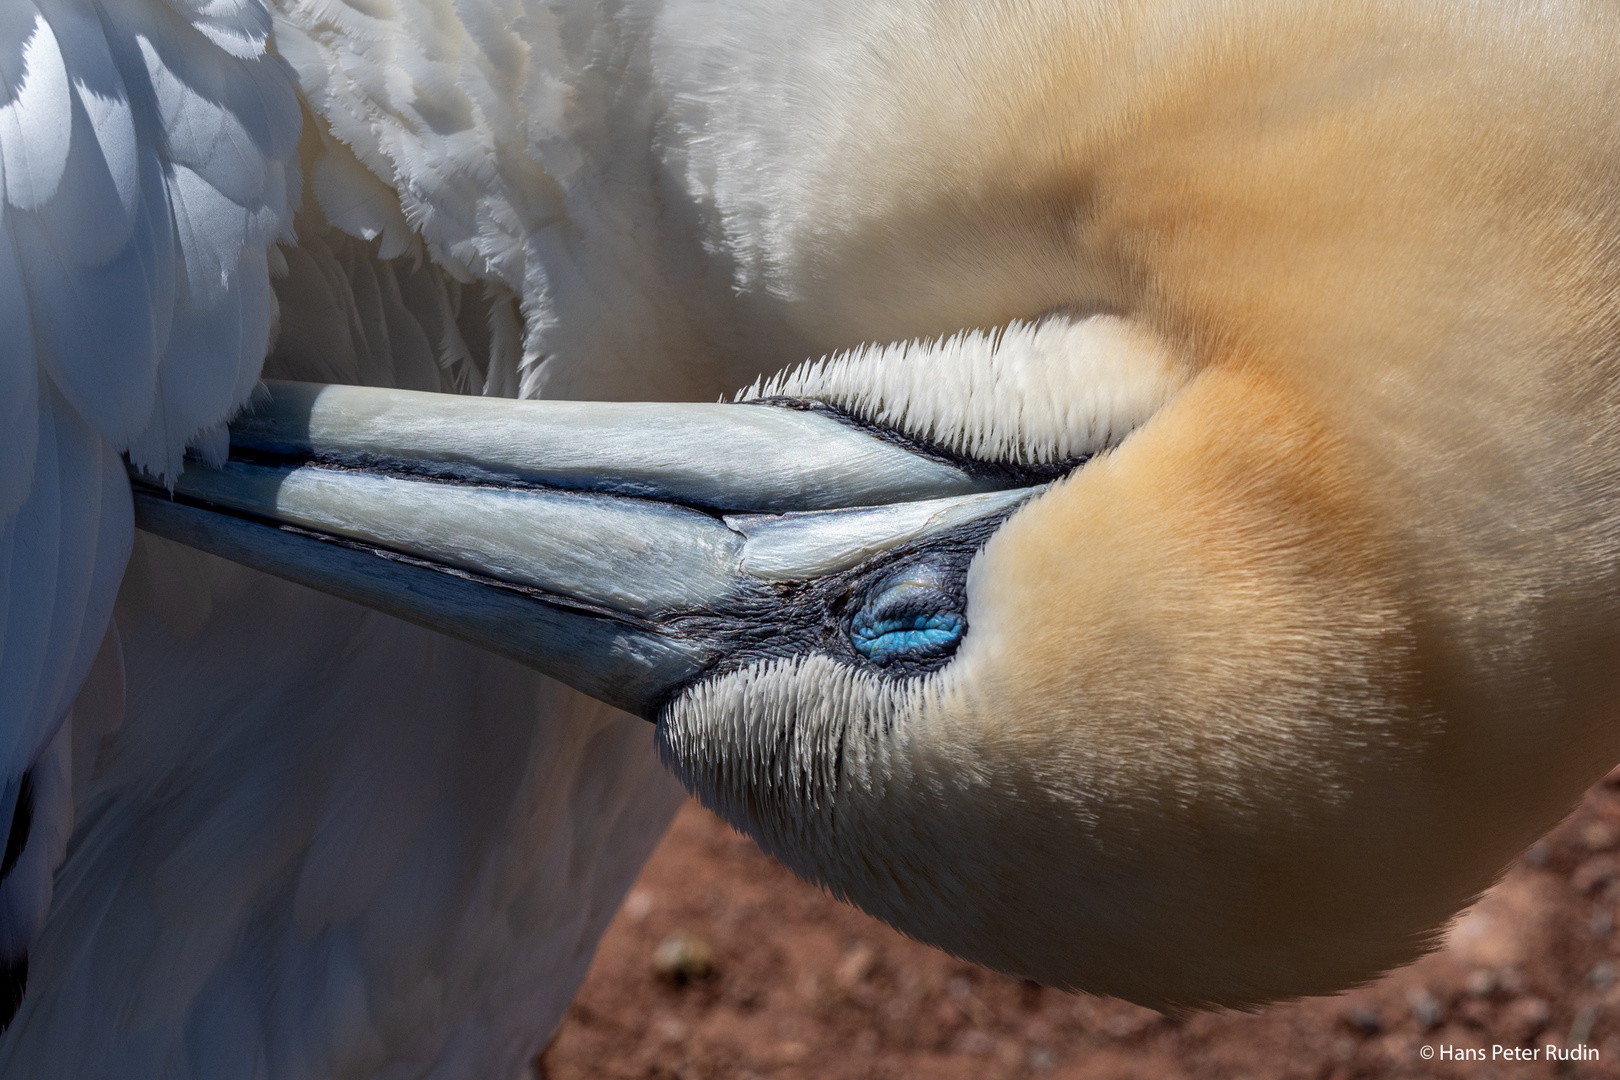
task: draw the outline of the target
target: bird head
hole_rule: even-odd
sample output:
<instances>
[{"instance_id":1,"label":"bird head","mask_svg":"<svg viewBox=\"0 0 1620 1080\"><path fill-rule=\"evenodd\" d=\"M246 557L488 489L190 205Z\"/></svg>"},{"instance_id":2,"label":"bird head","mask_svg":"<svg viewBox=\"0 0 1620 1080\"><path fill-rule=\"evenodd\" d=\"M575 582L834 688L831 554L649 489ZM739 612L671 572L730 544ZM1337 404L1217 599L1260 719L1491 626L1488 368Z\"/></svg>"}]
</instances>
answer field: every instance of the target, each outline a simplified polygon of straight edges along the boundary
<instances>
[{"instance_id":1,"label":"bird head","mask_svg":"<svg viewBox=\"0 0 1620 1080\"><path fill-rule=\"evenodd\" d=\"M1106 348L1111 379L1089 370L1082 389L1007 378L997 416L1029 417L1031 429L1004 441L1013 462L1086 459L1011 511L909 545L833 580L810 617L682 690L659 714L658 740L666 761L701 799L798 872L920 938L1000 970L1158 1005L1237 1004L1336 988L1403 959L1459 899L1427 895L1411 864L1425 846L1424 763L1440 728L1424 696L1414 618L1365 477L1323 419L1259 374L1195 377L1161 342L1118 319L1065 324L1067 358ZM867 370L811 371L785 383L847 406L892 399L897 361L937 372L949 358L870 357ZM1041 421L1051 402L1125 404L1142 385L1144 409L1119 408L1076 456ZM1004 376L1041 351L1040 332L999 341Z\"/></svg>"},{"instance_id":2,"label":"bird head","mask_svg":"<svg viewBox=\"0 0 1620 1080\"><path fill-rule=\"evenodd\" d=\"M1613 378L1620 158L1608 96L1607 22L1577 13L1552 24L1347 4L1309 12L1216 3L1183 18L1156 5L1065 6L1048 20L952 20L929 33L926 65L901 33L886 38L869 122L805 168L799 224L782 318L842 342L876 341L764 380L728 404L666 405L480 401L355 388L279 384L232 428L233 461L182 476L175 501L139 498L142 526L472 640L654 721L663 758L698 797L798 872L917 937L1006 972L1164 1007L1239 1005L1340 989L1406 960L1612 763L1619 606L1620 381ZM988 81L977 50L1019 59L1026 78Z\"/></svg>"}]
</instances>

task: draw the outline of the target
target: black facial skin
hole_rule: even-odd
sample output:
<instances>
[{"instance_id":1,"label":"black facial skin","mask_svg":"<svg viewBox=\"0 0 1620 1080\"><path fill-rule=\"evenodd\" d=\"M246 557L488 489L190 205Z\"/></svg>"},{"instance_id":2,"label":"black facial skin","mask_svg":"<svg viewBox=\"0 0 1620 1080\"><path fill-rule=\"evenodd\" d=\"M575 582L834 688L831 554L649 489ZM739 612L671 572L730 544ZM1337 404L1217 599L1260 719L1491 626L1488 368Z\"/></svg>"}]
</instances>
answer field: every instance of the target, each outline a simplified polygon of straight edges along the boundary
<instances>
[{"instance_id":1,"label":"black facial skin","mask_svg":"<svg viewBox=\"0 0 1620 1080\"><path fill-rule=\"evenodd\" d=\"M722 656L702 677L717 677L765 660L821 653L863 671L896 681L940 670L954 655L955 647L878 662L867 657L851 643L852 621L872 599L883 593L897 577L920 570L936 583L941 609L966 615L965 578L972 559L1015 507L1005 511L899 547L852 569L814 580L765 586L724 613L673 617L662 624L665 632L713 641L720 645Z\"/></svg>"}]
</instances>

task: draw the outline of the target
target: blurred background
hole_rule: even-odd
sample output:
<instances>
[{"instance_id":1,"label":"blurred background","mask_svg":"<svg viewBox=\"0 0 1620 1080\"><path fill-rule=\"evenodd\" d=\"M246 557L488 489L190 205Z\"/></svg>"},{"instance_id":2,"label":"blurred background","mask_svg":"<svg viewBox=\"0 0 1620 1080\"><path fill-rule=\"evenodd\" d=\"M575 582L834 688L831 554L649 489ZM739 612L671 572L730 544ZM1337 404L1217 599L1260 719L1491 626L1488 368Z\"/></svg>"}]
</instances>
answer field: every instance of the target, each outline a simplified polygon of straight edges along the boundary
<instances>
[{"instance_id":1,"label":"blurred background","mask_svg":"<svg viewBox=\"0 0 1620 1080\"><path fill-rule=\"evenodd\" d=\"M1365 988L1344 995L1277 1006L1256 1015L1228 1013L1172 1018L1114 1000L1071 995L987 972L910 940L805 884L693 802L683 809L607 932L583 989L537 1066L543 1079L632 1078L639 1080L885 1080L920 1077L956 1080L1117 1078L1418 1077L1517 1078L1620 1077L1620 773L1619 769L1589 793L1573 816L1527 852L1487 897L1453 924L1441 950ZM1493 1046L1534 1048L1543 1061L1490 1061ZM1587 1047L1585 1061L1546 1062L1546 1045ZM1484 1049L1485 1062L1446 1060L1441 1047Z\"/></svg>"}]
</instances>

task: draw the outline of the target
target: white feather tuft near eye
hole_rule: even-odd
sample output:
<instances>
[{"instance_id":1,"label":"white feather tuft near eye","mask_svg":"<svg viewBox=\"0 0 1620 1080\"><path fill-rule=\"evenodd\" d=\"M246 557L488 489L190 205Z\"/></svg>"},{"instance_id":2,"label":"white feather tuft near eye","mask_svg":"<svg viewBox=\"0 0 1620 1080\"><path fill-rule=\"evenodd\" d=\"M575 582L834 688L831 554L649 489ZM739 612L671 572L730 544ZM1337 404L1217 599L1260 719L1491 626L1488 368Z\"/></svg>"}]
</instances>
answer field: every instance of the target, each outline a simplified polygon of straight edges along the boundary
<instances>
[{"instance_id":1,"label":"white feather tuft near eye","mask_svg":"<svg viewBox=\"0 0 1620 1080\"><path fill-rule=\"evenodd\" d=\"M965 331L945 338L866 346L811 362L757 383L737 395L737 401L787 397L827 402L860 418L978 461L1042 465L1084 457L1115 445L1168 401L1190 378L1189 366L1159 338L1131 320L1105 314L1080 319L1056 314L1033 324L1014 320L1003 329Z\"/></svg>"}]
</instances>

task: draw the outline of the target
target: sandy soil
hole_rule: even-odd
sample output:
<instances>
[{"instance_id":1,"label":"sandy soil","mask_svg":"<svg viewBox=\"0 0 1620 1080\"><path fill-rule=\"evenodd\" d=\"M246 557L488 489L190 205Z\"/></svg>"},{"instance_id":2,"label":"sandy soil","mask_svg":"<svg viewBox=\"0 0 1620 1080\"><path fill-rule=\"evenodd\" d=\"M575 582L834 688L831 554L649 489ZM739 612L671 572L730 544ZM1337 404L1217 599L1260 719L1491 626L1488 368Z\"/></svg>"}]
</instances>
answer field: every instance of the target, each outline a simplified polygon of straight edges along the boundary
<instances>
[{"instance_id":1,"label":"sandy soil","mask_svg":"<svg viewBox=\"0 0 1620 1080\"><path fill-rule=\"evenodd\" d=\"M1207 1014L1176 1021L1122 1002L1070 995L982 971L910 940L807 886L695 804L684 808L604 938L588 981L538 1065L545 1080L593 1077L657 1080L953 1078L1404 1077L1531 1078L1620 1077L1620 937L1614 925L1620 897L1620 775L1619 771L1591 792L1575 815L1529 851L1490 895L1454 925L1445 949L1358 992L1271 1008L1259 1015ZM1546 1045L1587 1047L1599 1060L1546 1062ZM1543 1060L1523 1063L1491 1058L1494 1047L1534 1049ZM1446 1060L1445 1048L1482 1050L1485 1061Z\"/></svg>"}]
</instances>

